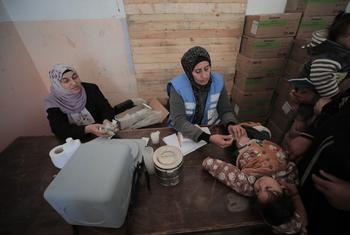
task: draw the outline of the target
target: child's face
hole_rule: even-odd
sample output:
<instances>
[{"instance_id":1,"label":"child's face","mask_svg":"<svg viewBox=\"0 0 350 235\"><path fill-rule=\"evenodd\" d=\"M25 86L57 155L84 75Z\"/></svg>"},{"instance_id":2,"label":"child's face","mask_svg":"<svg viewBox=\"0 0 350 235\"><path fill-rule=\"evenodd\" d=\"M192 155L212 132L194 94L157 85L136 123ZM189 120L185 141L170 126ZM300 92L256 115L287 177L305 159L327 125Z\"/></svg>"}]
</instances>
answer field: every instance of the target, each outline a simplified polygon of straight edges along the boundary
<instances>
[{"instance_id":1,"label":"child's face","mask_svg":"<svg viewBox=\"0 0 350 235\"><path fill-rule=\"evenodd\" d=\"M350 49L350 26L348 26L346 32L345 32L337 37L336 42L340 44L345 47L345 48Z\"/></svg>"},{"instance_id":2,"label":"child's face","mask_svg":"<svg viewBox=\"0 0 350 235\"><path fill-rule=\"evenodd\" d=\"M309 89L306 88L302 89L295 88L293 92L292 93L293 95L299 103L308 104L312 104L316 96L316 94L313 90Z\"/></svg>"},{"instance_id":3,"label":"child's face","mask_svg":"<svg viewBox=\"0 0 350 235\"><path fill-rule=\"evenodd\" d=\"M271 177L267 176L264 176L255 181L254 186L254 190L259 201L263 202L269 199L269 192L272 193L277 194L282 193L283 189L283 188L276 180Z\"/></svg>"},{"instance_id":4,"label":"child's face","mask_svg":"<svg viewBox=\"0 0 350 235\"><path fill-rule=\"evenodd\" d=\"M343 46L348 49L350 49L350 34L349 36L343 37L339 37L337 41L337 42Z\"/></svg>"}]
</instances>

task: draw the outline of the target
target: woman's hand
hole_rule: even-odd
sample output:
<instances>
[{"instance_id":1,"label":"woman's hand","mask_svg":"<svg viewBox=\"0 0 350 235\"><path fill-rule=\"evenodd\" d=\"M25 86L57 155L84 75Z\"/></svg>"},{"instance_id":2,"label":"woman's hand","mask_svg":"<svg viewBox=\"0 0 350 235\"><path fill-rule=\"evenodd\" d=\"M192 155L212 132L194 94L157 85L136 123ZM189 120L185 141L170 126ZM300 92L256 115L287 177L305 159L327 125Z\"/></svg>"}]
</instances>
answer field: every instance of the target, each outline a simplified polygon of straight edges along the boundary
<instances>
[{"instance_id":1,"label":"woman's hand","mask_svg":"<svg viewBox=\"0 0 350 235\"><path fill-rule=\"evenodd\" d=\"M230 135L228 135L214 134L210 136L209 141L213 143L222 148L225 148L231 146L233 141L233 137Z\"/></svg>"},{"instance_id":2,"label":"woman's hand","mask_svg":"<svg viewBox=\"0 0 350 235\"><path fill-rule=\"evenodd\" d=\"M312 175L312 180L314 181L316 189L322 193L327 199L330 204L337 209L341 210L345 210L349 211L350 209L350 182L338 178L321 170L320 171L320 175L323 177L315 176L317 175Z\"/></svg>"},{"instance_id":3,"label":"woman's hand","mask_svg":"<svg viewBox=\"0 0 350 235\"><path fill-rule=\"evenodd\" d=\"M105 137L110 135L106 132L103 125L101 124L91 124L86 126L85 127L85 133L91 133L95 135L100 137L101 136Z\"/></svg>"},{"instance_id":4,"label":"woman's hand","mask_svg":"<svg viewBox=\"0 0 350 235\"><path fill-rule=\"evenodd\" d=\"M241 136L246 135L246 132L244 128L243 128L238 124L236 125L230 125L228 126L228 130L229 134L235 138L236 139L240 138Z\"/></svg>"},{"instance_id":5,"label":"woman's hand","mask_svg":"<svg viewBox=\"0 0 350 235\"><path fill-rule=\"evenodd\" d=\"M108 130L106 131L110 131L114 133L115 133L119 130L117 124L115 120L112 121L114 122L111 122L107 119L106 118L103 122L104 127Z\"/></svg>"}]
</instances>

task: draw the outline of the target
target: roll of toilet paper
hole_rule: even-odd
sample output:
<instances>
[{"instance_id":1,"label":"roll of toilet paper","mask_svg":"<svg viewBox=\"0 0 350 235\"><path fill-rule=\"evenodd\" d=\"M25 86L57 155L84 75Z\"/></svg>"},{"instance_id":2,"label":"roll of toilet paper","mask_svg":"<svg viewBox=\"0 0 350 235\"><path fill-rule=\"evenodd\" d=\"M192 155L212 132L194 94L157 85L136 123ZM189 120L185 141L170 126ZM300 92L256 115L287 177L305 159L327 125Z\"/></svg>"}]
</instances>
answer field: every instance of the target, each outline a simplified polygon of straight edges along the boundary
<instances>
[{"instance_id":1,"label":"roll of toilet paper","mask_svg":"<svg viewBox=\"0 0 350 235\"><path fill-rule=\"evenodd\" d=\"M63 167L70 158L71 155L66 154L66 153L64 150L63 145L61 145L54 147L49 153L49 155L53 163L56 167L60 169L63 168Z\"/></svg>"}]
</instances>

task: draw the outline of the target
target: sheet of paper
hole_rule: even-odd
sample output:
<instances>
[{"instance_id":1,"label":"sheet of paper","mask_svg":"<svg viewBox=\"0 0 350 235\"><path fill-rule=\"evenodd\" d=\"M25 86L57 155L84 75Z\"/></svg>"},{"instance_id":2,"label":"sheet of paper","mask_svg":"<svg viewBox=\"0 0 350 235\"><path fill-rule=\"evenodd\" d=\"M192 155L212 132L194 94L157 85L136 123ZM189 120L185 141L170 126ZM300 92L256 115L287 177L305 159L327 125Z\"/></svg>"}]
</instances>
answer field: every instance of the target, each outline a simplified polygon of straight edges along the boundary
<instances>
[{"instance_id":1,"label":"sheet of paper","mask_svg":"<svg viewBox=\"0 0 350 235\"><path fill-rule=\"evenodd\" d=\"M197 143L192 140L188 138L179 137L181 138L179 143L179 140L176 133L173 134L165 137L164 136L163 141L168 145L175 146L179 148L184 156L207 144L207 142L203 141L197 142ZM206 127L201 127L202 130L208 133L210 133L209 129ZM181 145L180 147L180 141L181 142Z\"/></svg>"}]
</instances>

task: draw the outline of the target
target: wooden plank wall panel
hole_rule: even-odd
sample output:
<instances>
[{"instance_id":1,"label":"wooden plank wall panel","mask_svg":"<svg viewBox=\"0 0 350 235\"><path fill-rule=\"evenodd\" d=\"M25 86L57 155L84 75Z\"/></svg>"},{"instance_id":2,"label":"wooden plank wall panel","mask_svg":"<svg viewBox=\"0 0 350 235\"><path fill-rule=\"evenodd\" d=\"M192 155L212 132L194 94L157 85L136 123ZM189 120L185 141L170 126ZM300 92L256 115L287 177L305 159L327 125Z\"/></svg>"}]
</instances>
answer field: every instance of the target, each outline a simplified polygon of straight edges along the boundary
<instances>
[{"instance_id":1,"label":"wooden plank wall panel","mask_svg":"<svg viewBox=\"0 0 350 235\"><path fill-rule=\"evenodd\" d=\"M124 0L125 10L126 10L129 34L139 95L145 98L156 97L163 98L167 96L165 91L167 82L178 74L183 72L180 62L180 60L185 51L194 46L198 45L207 49L211 56L213 64L213 70L224 74L227 89L229 93L232 86L236 61L236 57L238 53L243 29L246 0L128 0Z\"/></svg>"}]
</instances>

